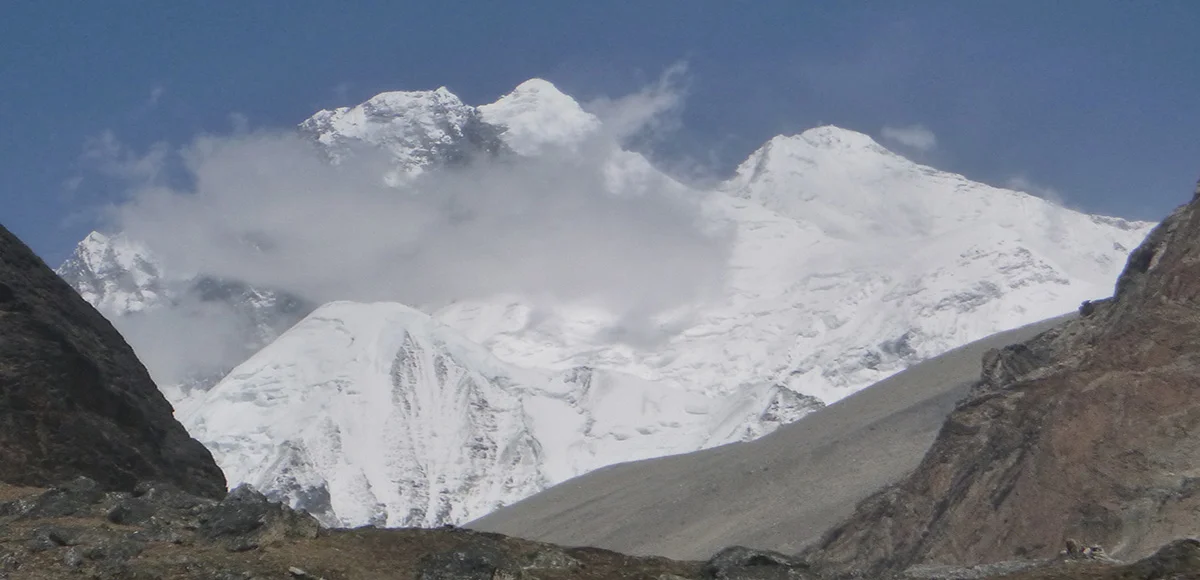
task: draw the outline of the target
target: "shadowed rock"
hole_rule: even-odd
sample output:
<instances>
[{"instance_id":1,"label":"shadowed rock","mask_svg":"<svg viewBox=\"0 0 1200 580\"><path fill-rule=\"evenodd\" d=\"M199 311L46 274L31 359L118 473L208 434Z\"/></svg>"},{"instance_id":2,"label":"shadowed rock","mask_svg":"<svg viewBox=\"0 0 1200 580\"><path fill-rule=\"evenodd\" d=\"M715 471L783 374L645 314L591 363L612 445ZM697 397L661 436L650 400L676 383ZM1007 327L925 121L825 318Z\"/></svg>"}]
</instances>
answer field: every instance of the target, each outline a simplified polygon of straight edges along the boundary
<instances>
[{"instance_id":1,"label":"shadowed rock","mask_svg":"<svg viewBox=\"0 0 1200 580\"><path fill-rule=\"evenodd\" d=\"M720 551L707 562L703 571L706 576L715 580L802 580L815 578L816 574L810 570L809 566L805 563L780 553L737 546L733 546Z\"/></svg>"},{"instance_id":2,"label":"shadowed rock","mask_svg":"<svg viewBox=\"0 0 1200 580\"><path fill-rule=\"evenodd\" d=\"M95 310L14 235L0 225L0 481L21 485L48 486L86 475L107 490L131 490L140 479L165 480L196 494L213 498L224 495L225 479L207 450L187 434L129 346L107 320Z\"/></svg>"}]
</instances>

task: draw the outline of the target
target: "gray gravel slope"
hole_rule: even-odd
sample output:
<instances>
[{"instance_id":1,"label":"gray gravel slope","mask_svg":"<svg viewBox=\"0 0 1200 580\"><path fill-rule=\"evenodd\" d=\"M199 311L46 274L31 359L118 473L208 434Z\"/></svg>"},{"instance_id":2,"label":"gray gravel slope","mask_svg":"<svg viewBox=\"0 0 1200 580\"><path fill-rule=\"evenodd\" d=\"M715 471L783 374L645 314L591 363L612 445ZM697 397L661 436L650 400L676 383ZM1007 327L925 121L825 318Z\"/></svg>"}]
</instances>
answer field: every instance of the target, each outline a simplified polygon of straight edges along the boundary
<instances>
[{"instance_id":1,"label":"gray gravel slope","mask_svg":"<svg viewBox=\"0 0 1200 580\"><path fill-rule=\"evenodd\" d=\"M1023 341L1066 319L1061 317L987 337L922 363L760 439L686 454L616 465L580 476L471 523L467 527L567 545L594 546L640 555L658 555L680 559L704 559L723 547L735 544L794 553L851 514L856 504L874 491L903 477L920 462L949 411L979 376L981 357L985 350Z\"/></svg>"}]
</instances>

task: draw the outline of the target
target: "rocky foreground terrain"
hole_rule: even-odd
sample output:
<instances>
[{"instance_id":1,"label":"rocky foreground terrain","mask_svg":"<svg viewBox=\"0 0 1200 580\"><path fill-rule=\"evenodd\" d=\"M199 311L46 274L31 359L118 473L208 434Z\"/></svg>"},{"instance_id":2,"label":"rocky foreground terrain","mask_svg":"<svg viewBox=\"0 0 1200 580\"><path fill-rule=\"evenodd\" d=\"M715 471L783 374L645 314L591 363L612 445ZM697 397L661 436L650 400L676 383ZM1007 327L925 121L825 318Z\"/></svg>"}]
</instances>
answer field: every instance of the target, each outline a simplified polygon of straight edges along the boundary
<instances>
[{"instance_id":1,"label":"rocky foreground terrain","mask_svg":"<svg viewBox=\"0 0 1200 580\"><path fill-rule=\"evenodd\" d=\"M322 529L312 516L273 502L247 486L224 493L221 472L203 447L188 437L120 335L6 229L0 228L0 578L372 579L730 579L906 578L931 580L972 579L1200 579L1200 540L1174 538L1196 534L1200 464L1195 437L1200 417L1194 394L1200 339L1200 201L1176 210L1132 255L1113 299L1082 308L1080 317L1023 342L986 353L981 380L949 416L923 461L909 476L862 502L850 520L833 528L815 548L798 557L740 547L724 548L706 561L685 562L653 557L633 557L595 548L568 548L464 529Z\"/></svg>"},{"instance_id":2,"label":"rocky foreground terrain","mask_svg":"<svg viewBox=\"0 0 1200 580\"><path fill-rule=\"evenodd\" d=\"M49 489L0 486L0 578L40 580L54 578L238 580L255 579L366 579L409 578L425 580L608 579L680 580L685 579L809 579L865 577L820 570L803 561L776 553L736 547L725 549L704 562L683 562L651 557L632 557L596 548L569 548L458 528L326 530L317 521L242 486L220 501L188 494L169 484L141 483L131 492L104 492L94 480L79 478ZM1146 559L1126 564L1109 559L1101 551L1072 544L1070 551L1043 562L1017 561L974 567L917 566L899 577L930 580L1004 578L1013 580L1056 579L1176 579L1200 577L1200 541L1184 540L1170 544Z\"/></svg>"},{"instance_id":3,"label":"rocky foreground terrain","mask_svg":"<svg viewBox=\"0 0 1200 580\"><path fill-rule=\"evenodd\" d=\"M469 578L619 578L700 577L703 565L652 558L630 558L614 552L584 548L568 549L496 535L450 528L438 530L389 530L366 528L351 530L322 530L313 517L273 502L249 488L238 488L219 501L188 494L169 484L141 484L130 492L105 492L92 480L80 478L48 490L0 486L0 574L0 578L228 579Z\"/></svg>"}]
</instances>

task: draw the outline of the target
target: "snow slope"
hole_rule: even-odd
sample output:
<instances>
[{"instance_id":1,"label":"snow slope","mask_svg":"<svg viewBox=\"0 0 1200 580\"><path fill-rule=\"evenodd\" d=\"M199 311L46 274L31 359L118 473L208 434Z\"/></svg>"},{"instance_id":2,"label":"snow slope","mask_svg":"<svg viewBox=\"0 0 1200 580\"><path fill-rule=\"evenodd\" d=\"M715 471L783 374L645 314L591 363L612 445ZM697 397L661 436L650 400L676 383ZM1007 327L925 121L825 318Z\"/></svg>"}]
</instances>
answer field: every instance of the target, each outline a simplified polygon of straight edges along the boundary
<instances>
[{"instance_id":1,"label":"snow slope","mask_svg":"<svg viewBox=\"0 0 1200 580\"><path fill-rule=\"evenodd\" d=\"M523 155L536 155L553 146L568 147L581 141L600 128L600 120L593 115L584 111L575 100L561 92L549 82L541 79L532 79L521 84L510 93L494 103L478 107L479 114L485 122L504 128L502 135L503 141L517 153Z\"/></svg>"},{"instance_id":2,"label":"snow slope","mask_svg":"<svg viewBox=\"0 0 1200 580\"><path fill-rule=\"evenodd\" d=\"M614 315L591 306L541 303L537 296L446 297L442 305L327 304L228 374L209 392L166 389L193 435L212 448L232 484L247 481L337 524L432 525L467 521L544 487L606 465L757 438L922 360L985 336L1073 310L1085 299L1108 296L1125 258L1153 225L1079 213L1024 193L996 188L909 161L885 149L865 134L828 126L773 139L745 160L731 179L710 191L696 191L662 173L637 152L610 150L603 171L612 194L663 189L701 201L707 225L734 233L721 294L673 319L649 321L654 339L613 331ZM337 160L364 150L387 152L395 161L397 180L426 171L446 171L473 154L568 155L602 129L601 121L546 81L534 79L489 106L469 107L447 90L384 93L356 107L321 112L301 125ZM176 306L154 302L165 282L158 264L111 248L118 237L84 241L76 264L59 271L115 321L139 309L144 317ZM284 327L257 325L271 337Z\"/></svg>"},{"instance_id":3,"label":"snow slope","mask_svg":"<svg viewBox=\"0 0 1200 580\"><path fill-rule=\"evenodd\" d=\"M93 231L78 244L73 254L57 270L60 276L68 280L82 297L103 313L120 315L140 311L159 304L162 299L162 277L159 266L146 248L122 235L109 236Z\"/></svg>"},{"instance_id":4,"label":"snow slope","mask_svg":"<svg viewBox=\"0 0 1200 580\"><path fill-rule=\"evenodd\" d=\"M779 385L830 403L921 360L985 336L1073 310L1084 299L1108 295L1127 254L1146 234L1151 224L1085 215L1024 193L995 188L914 163L884 149L864 134L833 127L819 127L791 137L776 137L742 164L734 177L706 197L706 210L713 220L733 226L736 235L724 297L665 342L647 350L611 339L593 312L561 310L534 320L528 303L492 301L461 301L434 313L442 321L465 332L504 359L530 367L599 364L644 379L679 384L714 397L738 394L758 385ZM712 445L731 440L714 434Z\"/></svg>"},{"instance_id":5,"label":"snow slope","mask_svg":"<svg viewBox=\"0 0 1200 580\"><path fill-rule=\"evenodd\" d=\"M558 374L522 369L497 360L487 350L421 312L400 304L336 302L321 307L201 395L185 399L177 412L192 434L210 448L233 485L245 482L320 517L328 525L432 526L472 519L602 463L657 456L696 447L696 441L680 445L689 433L698 438L711 429L700 410L712 405L701 396L582 367Z\"/></svg>"},{"instance_id":6,"label":"snow slope","mask_svg":"<svg viewBox=\"0 0 1200 580\"><path fill-rule=\"evenodd\" d=\"M528 495L544 486L536 469L538 447L525 418L514 374L486 351L415 310L396 303L360 304L344 302L324 305L236 369L181 414L191 433L212 450L231 482L248 482L276 496L284 496L329 522L386 525L434 525L475 515Z\"/></svg>"}]
</instances>

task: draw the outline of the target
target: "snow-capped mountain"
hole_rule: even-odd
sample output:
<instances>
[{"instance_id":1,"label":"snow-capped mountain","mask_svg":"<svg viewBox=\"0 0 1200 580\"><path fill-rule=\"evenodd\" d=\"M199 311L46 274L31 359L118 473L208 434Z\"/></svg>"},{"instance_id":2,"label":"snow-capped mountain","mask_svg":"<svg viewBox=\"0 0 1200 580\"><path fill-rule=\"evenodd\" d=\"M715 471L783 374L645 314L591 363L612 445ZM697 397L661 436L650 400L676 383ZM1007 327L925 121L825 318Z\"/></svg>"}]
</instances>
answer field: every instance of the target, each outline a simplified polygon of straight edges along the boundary
<instances>
[{"instance_id":1,"label":"snow-capped mountain","mask_svg":"<svg viewBox=\"0 0 1200 580\"><path fill-rule=\"evenodd\" d=\"M776 384L830 403L919 361L987 335L1072 310L1085 298L1108 295L1129 250L1143 238L1151 224L1081 214L1024 193L996 188L914 163L887 150L864 134L829 126L771 140L740 166L734 176L705 198L707 215L734 228L735 238L723 298L694 318L693 323L651 349L638 349L601 332L606 321L583 311L534 320L527 304L464 300L435 312L436 317L485 345L503 359L532 367L597 364L646 379L681 384L716 397L744 392L750 385Z\"/></svg>"},{"instance_id":2,"label":"snow-capped mountain","mask_svg":"<svg viewBox=\"0 0 1200 580\"><path fill-rule=\"evenodd\" d=\"M536 492L544 485L537 467L539 449L523 409L520 376L486 351L414 309L394 303L361 304L344 302L324 305L243 364L181 414L193 434L207 444L232 481L246 482L285 498L331 523L369 523L379 525L430 525L458 521Z\"/></svg>"},{"instance_id":3,"label":"snow-capped mountain","mask_svg":"<svg viewBox=\"0 0 1200 580\"><path fill-rule=\"evenodd\" d=\"M148 248L122 234L107 235L92 231L57 270L81 295L126 334L168 399L176 400L195 389L206 389L222 378L236 362L244 360L268 344L312 310L315 306L288 292L253 287L242 282L193 273L173 273L166 269ZM203 352L179 357L179 349L161 344L189 330L180 326L205 326L213 336L211 341L201 344Z\"/></svg>"},{"instance_id":4,"label":"snow-capped mountain","mask_svg":"<svg viewBox=\"0 0 1200 580\"><path fill-rule=\"evenodd\" d=\"M662 188L700 202L707 225L733 234L721 295L692 305L684 315L649 320L652 339L614 332L614 314L588 304L542 304L537 296L448 297L439 305L333 303L323 307L233 370L208 392L165 389L191 433L212 448L232 485L246 481L338 524L432 525L466 521L567 478L610 464L755 438L915 363L981 337L1072 310L1084 299L1108 296L1128 253L1146 234L1152 224L1082 214L1024 193L996 188L908 161L861 133L828 126L773 139L745 160L733 177L712 191L697 191L664 175L639 154L613 147L603 162L606 187L615 194ZM382 94L359 106L320 112L300 127L325 147L335 162L364 148L387 151L400 171L385 180L445 170L477 153L524 156L569 155L603 129L602 121L546 81L534 79L492 104L471 108L446 90ZM119 236L89 238L60 273L121 327L122 320L177 308L178 300L162 300L175 285L150 252ZM283 328L258 324L265 342Z\"/></svg>"},{"instance_id":5,"label":"snow-capped mountain","mask_svg":"<svg viewBox=\"0 0 1200 580\"><path fill-rule=\"evenodd\" d=\"M583 110L575 100L559 91L553 84L541 79L530 79L494 103L477 107L482 120L494 126L503 128L503 142L520 155L537 155L549 147L568 147L581 141L600 128L599 119Z\"/></svg>"},{"instance_id":6,"label":"snow-capped mountain","mask_svg":"<svg viewBox=\"0 0 1200 580\"><path fill-rule=\"evenodd\" d=\"M82 297L102 312L111 315L121 315L136 312L158 305L163 299L163 278L156 261L146 248L122 235L108 236L97 232L93 232L78 244L75 251L57 270L58 274L72 284Z\"/></svg>"},{"instance_id":7,"label":"snow-capped mountain","mask_svg":"<svg viewBox=\"0 0 1200 580\"><path fill-rule=\"evenodd\" d=\"M330 525L432 526L469 520L601 464L658 456L698 447L711 432L727 429L726 438L755 436L810 410L815 402L781 388L759 389L736 400L718 401L668 385L586 368L554 372L521 368L498 360L489 351L427 315L402 304L337 302L322 306L200 396L183 399L176 412L192 434L209 447L231 481L247 482L316 515Z\"/></svg>"},{"instance_id":8,"label":"snow-capped mountain","mask_svg":"<svg viewBox=\"0 0 1200 580\"><path fill-rule=\"evenodd\" d=\"M389 153L400 172L399 177L414 175L439 164L452 165L462 163L479 154L494 155L505 151L505 141L498 138L499 129L481 120L481 111L465 104L455 95L443 87L436 90L383 93L357 106L319 111L300 125L300 131L316 139L335 161L365 146L382 149Z\"/></svg>"}]
</instances>

